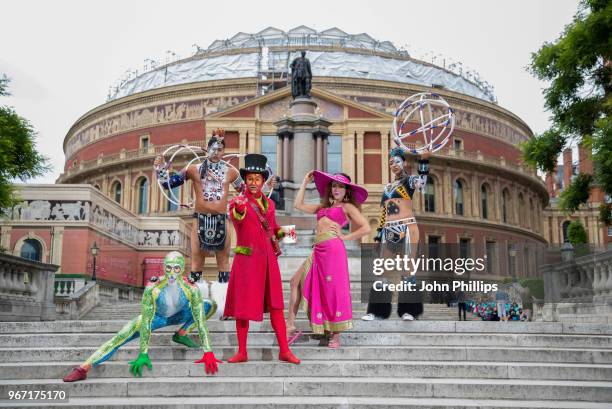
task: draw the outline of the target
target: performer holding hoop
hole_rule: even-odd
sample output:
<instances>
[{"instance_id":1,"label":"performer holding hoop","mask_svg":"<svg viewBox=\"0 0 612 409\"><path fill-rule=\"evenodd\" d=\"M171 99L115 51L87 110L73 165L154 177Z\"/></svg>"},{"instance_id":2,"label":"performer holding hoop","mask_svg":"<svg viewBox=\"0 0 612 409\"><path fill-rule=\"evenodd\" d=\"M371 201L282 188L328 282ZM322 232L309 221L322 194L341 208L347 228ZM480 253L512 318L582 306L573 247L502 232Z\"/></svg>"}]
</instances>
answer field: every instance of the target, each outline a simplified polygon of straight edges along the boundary
<instances>
[{"instance_id":1,"label":"performer holding hoop","mask_svg":"<svg viewBox=\"0 0 612 409\"><path fill-rule=\"evenodd\" d=\"M415 256L419 240L419 231L413 211L412 198L416 190L420 191L424 188L429 170L428 152L422 155L419 163L417 175L408 175L406 171L406 157L403 148L397 147L390 152L389 159L389 165L395 180L385 186L381 200L381 214L378 234L375 240L382 244L382 257L392 257L396 254ZM398 314L404 321L411 321L423 313L423 306L416 294L402 292L398 297ZM375 295L372 291L369 298L385 302L369 302L366 315L361 318L367 322L376 319L388 319L391 313L391 293Z\"/></svg>"},{"instance_id":2,"label":"performer holding hoop","mask_svg":"<svg viewBox=\"0 0 612 409\"><path fill-rule=\"evenodd\" d=\"M415 191L422 191L426 184L429 171L429 158L431 154L443 148L449 140L454 128L455 120L454 111L442 97L435 93L420 93L407 98L399 107L394 116L392 131L397 147L393 148L389 155L389 166L395 180L385 186L381 200L381 218L376 241L381 242L382 257L393 257L398 254L416 258L419 239L419 231L413 211L412 199ZM388 292L376 292L372 289L366 315L361 318L366 321L389 318L391 311L391 302L392 294ZM419 292L402 291L398 296L398 314L404 321L411 321L423 313L423 306ZM406 171L406 156L408 152L421 155L418 164L417 175L409 175ZM416 282L416 275L391 278L397 280Z\"/></svg>"},{"instance_id":3,"label":"performer holding hoop","mask_svg":"<svg viewBox=\"0 0 612 409\"><path fill-rule=\"evenodd\" d=\"M191 164L194 160L183 170L170 176L168 170L167 165L162 167L164 159L161 155L156 158L154 164L158 178L163 188L170 190L181 185L188 179L192 181L193 195L195 199L193 216L195 220L192 225L191 238L191 280L196 282L202 277L202 267L205 260L206 252L214 252L216 258L218 270L218 283L224 283L222 290L215 287L214 282L211 290L212 296L222 308L230 274L229 267L230 241L227 219L227 211L229 187L230 182L236 190L241 191L243 186L243 181L237 169L222 159L225 151L224 132L221 128L213 131L207 145L207 154L200 165Z\"/></svg>"}]
</instances>

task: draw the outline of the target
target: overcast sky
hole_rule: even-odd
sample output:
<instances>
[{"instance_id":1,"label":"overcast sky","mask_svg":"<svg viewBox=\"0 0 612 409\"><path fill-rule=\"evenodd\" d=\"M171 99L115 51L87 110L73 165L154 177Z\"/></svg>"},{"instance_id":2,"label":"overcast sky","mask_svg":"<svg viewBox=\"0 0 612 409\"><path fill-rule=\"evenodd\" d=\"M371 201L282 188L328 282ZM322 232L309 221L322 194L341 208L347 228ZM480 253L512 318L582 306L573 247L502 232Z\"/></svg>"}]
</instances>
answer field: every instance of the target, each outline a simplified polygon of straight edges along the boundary
<instances>
[{"instance_id":1,"label":"overcast sky","mask_svg":"<svg viewBox=\"0 0 612 409\"><path fill-rule=\"evenodd\" d=\"M14 0L3 2L0 29L0 71L11 79L9 98L0 98L0 104L13 106L19 114L30 120L38 133L37 149L52 160L53 171L34 182L53 183L63 169L62 141L71 125L84 113L106 101L109 86L121 78L128 69L142 69L144 59L151 58L163 61L168 49L183 57L192 55L194 42L204 48L216 39L226 39L239 32L255 33L271 25L285 31L303 24L320 31L335 26L351 34L365 32L378 40L389 40L399 47L405 45L415 58L429 51L461 62L479 72L482 77L494 86L499 105L517 114L537 133L546 129L549 115L544 111L541 90L544 85L531 77L525 70L531 56L544 42L556 39L577 10L577 0L496 1L492 0L346 1L172 1L41 1Z\"/></svg>"}]
</instances>

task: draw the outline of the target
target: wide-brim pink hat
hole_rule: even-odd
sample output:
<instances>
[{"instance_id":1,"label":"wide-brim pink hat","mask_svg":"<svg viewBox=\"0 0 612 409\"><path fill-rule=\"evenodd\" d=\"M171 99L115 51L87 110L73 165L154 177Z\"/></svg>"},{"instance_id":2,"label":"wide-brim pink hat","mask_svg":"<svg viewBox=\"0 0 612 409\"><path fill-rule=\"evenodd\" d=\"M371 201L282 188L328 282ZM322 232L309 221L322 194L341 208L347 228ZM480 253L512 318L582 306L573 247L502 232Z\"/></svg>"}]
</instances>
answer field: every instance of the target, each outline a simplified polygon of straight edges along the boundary
<instances>
[{"instance_id":1,"label":"wide-brim pink hat","mask_svg":"<svg viewBox=\"0 0 612 409\"><path fill-rule=\"evenodd\" d=\"M341 183L347 186L351 191L351 193L357 203L364 203L368 196L368 191L364 187L351 183L347 177L339 173L333 174L326 173L321 171L316 170L313 172L314 182L321 197L325 197L327 190L327 186L333 181Z\"/></svg>"}]
</instances>

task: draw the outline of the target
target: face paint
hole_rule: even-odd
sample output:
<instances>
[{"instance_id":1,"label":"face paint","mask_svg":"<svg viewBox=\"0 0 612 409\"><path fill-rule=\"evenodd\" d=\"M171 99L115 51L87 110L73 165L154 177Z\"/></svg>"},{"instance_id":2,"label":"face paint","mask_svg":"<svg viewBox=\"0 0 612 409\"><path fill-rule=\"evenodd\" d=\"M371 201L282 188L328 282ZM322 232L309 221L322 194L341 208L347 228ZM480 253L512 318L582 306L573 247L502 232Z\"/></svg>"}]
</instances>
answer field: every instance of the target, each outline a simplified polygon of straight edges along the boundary
<instances>
[{"instance_id":1,"label":"face paint","mask_svg":"<svg viewBox=\"0 0 612 409\"><path fill-rule=\"evenodd\" d=\"M183 274L184 270L184 257L180 252L173 251L166 256L164 260L164 276L170 284L174 284L175 281Z\"/></svg>"},{"instance_id":2,"label":"face paint","mask_svg":"<svg viewBox=\"0 0 612 409\"><path fill-rule=\"evenodd\" d=\"M211 145L208 149L208 158L213 162L218 162L223 157L224 153L224 145L219 142L215 142L211 144Z\"/></svg>"},{"instance_id":3,"label":"face paint","mask_svg":"<svg viewBox=\"0 0 612 409\"><path fill-rule=\"evenodd\" d=\"M333 181L331 187L331 191L333 199L337 201L342 201L344 198L346 194L346 185Z\"/></svg>"},{"instance_id":4,"label":"face paint","mask_svg":"<svg viewBox=\"0 0 612 409\"><path fill-rule=\"evenodd\" d=\"M246 176L246 186L248 190L253 196L258 197L261 193L263 186L264 182L263 175L254 173L248 173Z\"/></svg>"},{"instance_id":5,"label":"face paint","mask_svg":"<svg viewBox=\"0 0 612 409\"><path fill-rule=\"evenodd\" d=\"M400 156L394 156L390 159L389 163L391 171L396 175L400 174L401 173L403 169L404 161Z\"/></svg>"}]
</instances>

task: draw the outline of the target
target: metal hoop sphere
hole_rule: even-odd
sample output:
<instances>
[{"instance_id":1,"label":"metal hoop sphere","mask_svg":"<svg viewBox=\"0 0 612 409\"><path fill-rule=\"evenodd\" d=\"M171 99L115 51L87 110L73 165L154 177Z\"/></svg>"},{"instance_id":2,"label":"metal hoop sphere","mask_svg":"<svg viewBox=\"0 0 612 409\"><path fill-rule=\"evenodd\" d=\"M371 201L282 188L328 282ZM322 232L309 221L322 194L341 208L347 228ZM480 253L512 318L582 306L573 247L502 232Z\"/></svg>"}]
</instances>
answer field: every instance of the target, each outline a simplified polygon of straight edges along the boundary
<instances>
[{"instance_id":1,"label":"metal hoop sphere","mask_svg":"<svg viewBox=\"0 0 612 409\"><path fill-rule=\"evenodd\" d=\"M194 156L183 169L186 169L195 162L198 161L201 163L202 159L196 152L196 150L202 150L205 152L207 151L200 147L185 145L173 145L166 149L161 155L164 161L163 165L159 166L154 170L159 171L164 170L169 171L176 156L182 151L187 150ZM186 204L181 203L174 193L172 189L167 189L168 194L162 184L161 180L157 177L157 182L162 194L169 202L181 207L193 208L194 202L190 201ZM173 151L168 161L165 160L170 151Z\"/></svg>"},{"instance_id":2,"label":"metal hoop sphere","mask_svg":"<svg viewBox=\"0 0 612 409\"><path fill-rule=\"evenodd\" d=\"M398 108L394 116L392 131L395 143L404 149L416 154L427 152L436 152L445 146L453 132L455 124L455 115L453 110L447 102L439 95L435 93L418 93L406 99Z\"/></svg>"}]
</instances>

